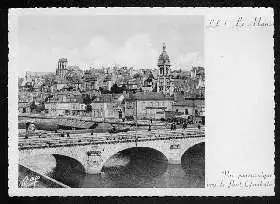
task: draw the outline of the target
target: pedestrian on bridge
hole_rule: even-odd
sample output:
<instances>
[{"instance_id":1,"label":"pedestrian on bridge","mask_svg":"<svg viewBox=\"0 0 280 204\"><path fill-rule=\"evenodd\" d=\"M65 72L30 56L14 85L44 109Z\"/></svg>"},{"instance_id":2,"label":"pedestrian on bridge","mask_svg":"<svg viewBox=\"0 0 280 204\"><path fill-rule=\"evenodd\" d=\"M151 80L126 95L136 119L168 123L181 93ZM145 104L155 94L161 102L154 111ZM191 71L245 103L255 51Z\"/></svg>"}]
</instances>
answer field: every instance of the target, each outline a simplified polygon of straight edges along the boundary
<instances>
[{"instance_id":1,"label":"pedestrian on bridge","mask_svg":"<svg viewBox=\"0 0 280 204\"><path fill-rule=\"evenodd\" d=\"M64 137L64 132L65 131L61 132L61 137Z\"/></svg>"},{"instance_id":2,"label":"pedestrian on bridge","mask_svg":"<svg viewBox=\"0 0 280 204\"><path fill-rule=\"evenodd\" d=\"M171 125L171 130L176 130L176 125L174 121Z\"/></svg>"},{"instance_id":3,"label":"pedestrian on bridge","mask_svg":"<svg viewBox=\"0 0 280 204\"><path fill-rule=\"evenodd\" d=\"M183 124L183 129L187 129L187 125L186 120Z\"/></svg>"}]
</instances>

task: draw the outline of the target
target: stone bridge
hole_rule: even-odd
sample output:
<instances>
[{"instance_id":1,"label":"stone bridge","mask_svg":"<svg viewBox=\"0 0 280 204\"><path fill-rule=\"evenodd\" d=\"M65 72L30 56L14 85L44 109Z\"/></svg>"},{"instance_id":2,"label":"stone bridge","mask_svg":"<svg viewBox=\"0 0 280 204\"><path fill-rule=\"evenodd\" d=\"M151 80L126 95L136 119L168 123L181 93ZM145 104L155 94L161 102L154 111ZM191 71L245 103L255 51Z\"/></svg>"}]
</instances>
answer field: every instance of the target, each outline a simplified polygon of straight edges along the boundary
<instances>
[{"instance_id":1,"label":"stone bridge","mask_svg":"<svg viewBox=\"0 0 280 204\"><path fill-rule=\"evenodd\" d=\"M31 158L37 155L60 155L77 161L83 166L86 173L91 174L96 174L101 172L102 168L107 160L121 151L133 148L147 148L151 150L151 152L159 153L164 156L169 163L174 164L180 164L183 154L191 148L199 144L204 143L204 137L205 139L204 131L194 131L178 130L174 131L166 130L159 130L152 132L145 131L140 134L135 132L130 132L119 134L105 134L100 133L98 135L87 134L71 136L70 138L65 137L61 138L58 136L51 136L29 139L20 139L19 146L20 155L19 158L19 163L28 166Z\"/></svg>"}]
</instances>

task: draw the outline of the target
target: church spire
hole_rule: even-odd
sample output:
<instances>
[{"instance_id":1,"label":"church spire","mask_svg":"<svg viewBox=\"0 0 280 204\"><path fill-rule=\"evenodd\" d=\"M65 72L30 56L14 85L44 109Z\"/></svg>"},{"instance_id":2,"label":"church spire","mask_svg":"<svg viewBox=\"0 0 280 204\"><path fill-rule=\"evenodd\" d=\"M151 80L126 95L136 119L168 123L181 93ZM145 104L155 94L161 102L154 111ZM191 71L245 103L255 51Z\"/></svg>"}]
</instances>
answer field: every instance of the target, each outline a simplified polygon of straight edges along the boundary
<instances>
[{"instance_id":1,"label":"church spire","mask_svg":"<svg viewBox=\"0 0 280 204\"><path fill-rule=\"evenodd\" d=\"M164 42L163 44L163 51L167 50L166 49L166 46Z\"/></svg>"}]
</instances>

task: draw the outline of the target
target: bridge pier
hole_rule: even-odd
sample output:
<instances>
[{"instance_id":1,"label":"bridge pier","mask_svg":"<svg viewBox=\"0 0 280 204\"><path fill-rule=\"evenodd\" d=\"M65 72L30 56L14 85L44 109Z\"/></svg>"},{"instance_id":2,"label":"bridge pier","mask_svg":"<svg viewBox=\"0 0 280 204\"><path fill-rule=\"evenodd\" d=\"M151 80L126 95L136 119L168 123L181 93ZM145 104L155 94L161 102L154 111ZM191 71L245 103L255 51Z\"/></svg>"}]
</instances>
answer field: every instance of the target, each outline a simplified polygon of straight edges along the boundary
<instances>
[{"instance_id":1,"label":"bridge pier","mask_svg":"<svg viewBox=\"0 0 280 204\"><path fill-rule=\"evenodd\" d=\"M87 165L85 171L86 169L86 173L89 174L100 174L101 172L102 166L100 165Z\"/></svg>"},{"instance_id":2,"label":"bridge pier","mask_svg":"<svg viewBox=\"0 0 280 204\"><path fill-rule=\"evenodd\" d=\"M181 164L181 158L179 159L175 158L177 159L172 158L168 158L168 164Z\"/></svg>"},{"instance_id":3,"label":"bridge pier","mask_svg":"<svg viewBox=\"0 0 280 204\"><path fill-rule=\"evenodd\" d=\"M91 156L87 155L87 157L85 161L84 160L84 165L86 173L89 174L100 174L101 172L101 170L103 165L103 161L102 157L98 156Z\"/></svg>"},{"instance_id":4,"label":"bridge pier","mask_svg":"<svg viewBox=\"0 0 280 204\"><path fill-rule=\"evenodd\" d=\"M101 168L89 167L86 169L86 173L89 174L101 174Z\"/></svg>"}]
</instances>

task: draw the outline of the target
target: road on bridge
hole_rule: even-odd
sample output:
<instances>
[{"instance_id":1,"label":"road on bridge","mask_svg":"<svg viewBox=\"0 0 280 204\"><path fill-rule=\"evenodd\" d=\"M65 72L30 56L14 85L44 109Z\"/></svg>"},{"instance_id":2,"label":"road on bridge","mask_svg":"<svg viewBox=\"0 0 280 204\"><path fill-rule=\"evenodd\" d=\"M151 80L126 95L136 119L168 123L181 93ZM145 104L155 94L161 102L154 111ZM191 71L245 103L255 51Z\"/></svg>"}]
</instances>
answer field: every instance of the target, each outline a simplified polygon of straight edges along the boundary
<instances>
[{"instance_id":1,"label":"road on bridge","mask_svg":"<svg viewBox=\"0 0 280 204\"><path fill-rule=\"evenodd\" d=\"M92 144L117 143L141 141L156 140L164 140L180 138L195 137L205 137L204 128L199 129L197 128L189 128L187 129L180 129L174 130L166 129L154 130L150 131L146 130L131 131L109 134L111 133L85 133L69 134L69 138L66 134L63 138L60 133L49 132L45 131L38 131L28 135L25 133L19 133L19 150L24 149L43 148L65 146L83 145Z\"/></svg>"}]
</instances>

